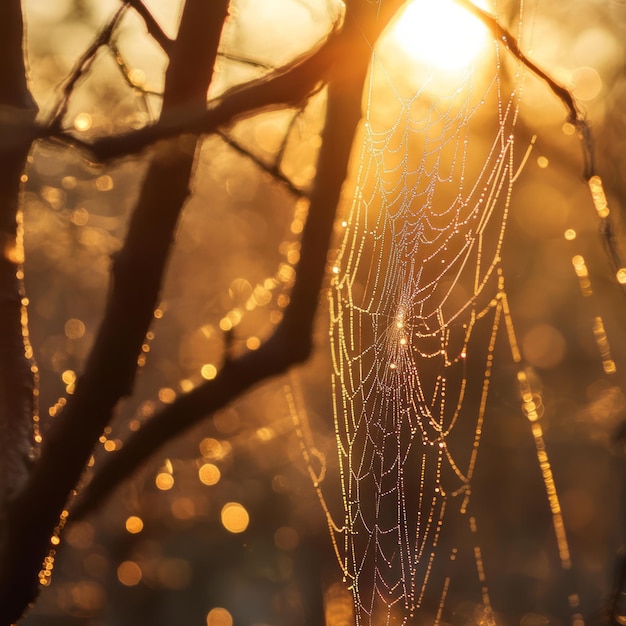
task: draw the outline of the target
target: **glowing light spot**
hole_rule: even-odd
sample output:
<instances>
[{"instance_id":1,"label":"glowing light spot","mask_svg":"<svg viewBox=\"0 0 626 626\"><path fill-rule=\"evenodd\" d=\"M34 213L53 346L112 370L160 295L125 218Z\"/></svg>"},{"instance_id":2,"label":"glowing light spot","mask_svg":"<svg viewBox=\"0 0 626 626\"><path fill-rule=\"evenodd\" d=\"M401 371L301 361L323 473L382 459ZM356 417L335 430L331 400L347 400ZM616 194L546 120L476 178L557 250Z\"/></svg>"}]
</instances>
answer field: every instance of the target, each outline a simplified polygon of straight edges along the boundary
<instances>
[{"instance_id":1,"label":"glowing light spot","mask_svg":"<svg viewBox=\"0 0 626 626\"><path fill-rule=\"evenodd\" d=\"M226 317L220 320L219 325L220 329L225 332L232 330L233 326L232 322Z\"/></svg>"},{"instance_id":2,"label":"glowing light spot","mask_svg":"<svg viewBox=\"0 0 626 626\"><path fill-rule=\"evenodd\" d=\"M50 543L55 546L58 546L60 543L60 539L57 535L53 535L50 539Z\"/></svg>"},{"instance_id":3,"label":"glowing light spot","mask_svg":"<svg viewBox=\"0 0 626 626\"><path fill-rule=\"evenodd\" d=\"M572 263L574 267L576 273L579 278L586 277L588 276L588 272L586 264L583 256L581 255L575 255L572 259Z\"/></svg>"},{"instance_id":4,"label":"glowing light spot","mask_svg":"<svg viewBox=\"0 0 626 626\"><path fill-rule=\"evenodd\" d=\"M110 452L116 451L117 447L116 442L113 440L107 439L104 443L104 447L105 451Z\"/></svg>"},{"instance_id":5,"label":"glowing light spot","mask_svg":"<svg viewBox=\"0 0 626 626\"><path fill-rule=\"evenodd\" d=\"M616 272L616 277L619 283L622 284L626 284L626 268L621 268Z\"/></svg>"},{"instance_id":6,"label":"glowing light spot","mask_svg":"<svg viewBox=\"0 0 626 626\"><path fill-rule=\"evenodd\" d=\"M125 586L136 586L141 581L143 574L139 565L133 561L124 561L118 566L117 573L118 580Z\"/></svg>"},{"instance_id":7,"label":"glowing light spot","mask_svg":"<svg viewBox=\"0 0 626 626\"><path fill-rule=\"evenodd\" d=\"M277 274L278 279L283 283L287 283L288 284L292 283L295 278L295 272L294 268L290 265L286 263L280 263Z\"/></svg>"},{"instance_id":8,"label":"glowing light spot","mask_svg":"<svg viewBox=\"0 0 626 626\"><path fill-rule=\"evenodd\" d=\"M266 427L262 427L257 430L256 434L259 440L266 442L274 438L275 434L274 430L270 428Z\"/></svg>"},{"instance_id":9,"label":"glowing light spot","mask_svg":"<svg viewBox=\"0 0 626 626\"><path fill-rule=\"evenodd\" d=\"M221 477L221 473L219 469L216 465L209 463L205 463L199 468L198 473L199 478L202 483L208 486L214 485L218 483Z\"/></svg>"},{"instance_id":10,"label":"glowing light spot","mask_svg":"<svg viewBox=\"0 0 626 626\"><path fill-rule=\"evenodd\" d=\"M250 520L248 512L241 504L234 502L229 502L221 509L221 521L226 530L235 534L244 532L247 528Z\"/></svg>"},{"instance_id":11,"label":"glowing light spot","mask_svg":"<svg viewBox=\"0 0 626 626\"><path fill-rule=\"evenodd\" d=\"M89 218L89 212L84 207L80 207L75 210L72 213L71 219L74 224L78 226L84 226L88 224Z\"/></svg>"},{"instance_id":12,"label":"glowing light spot","mask_svg":"<svg viewBox=\"0 0 626 626\"><path fill-rule=\"evenodd\" d=\"M249 337L246 341L246 347L250 350L256 350L260 347L261 343L259 338L255 336L251 336L253 337Z\"/></svg>"},{"instance_id":13,"label":"glowing light spot","mask_svg":"<svg viewBox=\"0 0 626 626\"><path fill-rule=\"evenodd\" d=\"M141 415L145 417L149 417L154 413L155 407L154 403L150 401L147 401L141 404L140 411Z\"/></svg>"},{"instance_id":14,"label":"glowing light spot","mask_svg":"<svg viewBox=\"0 0 626 626\"><path fill-rule=\"evenodd\" d=\"M206 380L213 380L217 375L217 368L212 364L204 364L201 369L201 376Z\"/></svg>"},{"instance_id":15,"label":"glowing light spot","mask_svg":"<svg viewBox=\"0 0 626 626\"><path fill-rule=\"evenodd\" d=\"M143 530L144 526L143 520L137 516L129 516L125 523L125 527L128 532L132 534L138 534Z\"/></svg>"},{"instance_id":16,"label":"glowing light spot","mask_svg":"<svg viewBox=\"0 0 626 626\"><path fill-rule=\"evenodd\" d=\"M159 400L165 404L169 404L173 402L176 398L176 392L172 389L168 387L164 387L159 390L158 395Z\"/></svg>"},{"instance_id":17,"label":"glowing light spot","mask_svg":"<svg viewBox=\"0 0 626 626\"><path fill-rule=\"evenodd\" d=\"M230 613L226 609L219 607L211 609L207 615L206 622L208 626L233 626L233 619Z\"/></svg>"},{"instance_id":18,"label":"glowing light spot","mask_svg":"<svg viewBox=\"0 0 626 626\"><path fill-rule=\"evenodd\" d=\"M200 452L205 459L212 460L218 460L222 459L225 453L222 443L216 439L212 438L204 438L199 445Z\"/></svg>"},{"instance_id":19,"label":"glowing light spot","mask_svg":"<svg viewBox=\"0 0 626 626\"><path fill-rule=\"evenodd\" d=\"M8 244L5 249L5 256L8 261L15 264L21 264L25 261L23 246L11 244Z\"/></svg>"},{"instance_id":20,"label":"glowing light spot","mask_svg":"<svg viewBox=\"0 0 626 626\"><path fill-rule=\"evenodd\" d=\"M66 370L62 373L61 377L62 381L67 385L73 384L76 380L76 373L72 370Z\"/></svg>"},{"instance_id":21,"label":"glowing light spot","mask_svg":"<svg viewBox=\"0 0 626 626\"><path fill-rule=\"evenodd\" d=\"M66 189L70 190L76 188L77 184L78 184L77 181L76 177L72 176L64 176L61 181L61 184L64 189Z\"/></svg>"},{"instance_id":22,"label":"glowing light spot","mask_svg":"<svg viewBox=\"0 0 626 626\"><path fill-rule=\"evenodd\" d=\"M153 314L154 318L159 319L161 319L163 316L163 310L159 308L157 308L154 312Z\"/></svg>"},{"instance_id":23,"label":"glowing light spot","mask_svg":"<svg viewBox=\"0 0 626 626\"><path fill-rule=\"evenodd\" d=\"M79 339L84 336L85 332L85 325L81 320L72 318L68 320L65 324L64 328L66 337L70 339Z\"/></svg>"},{"instance_id":24,"label":"glowing light spot","mask_svg":"<svg viewBox=\"0 0 626 626\"><path fill-rule=\"evenodd\" d=\"M405 346L406 346L408 342L406 338L404 337L403 336L400 340L400 345Z\"/></svg>"},{"instance_id":25,"label":"glowing light spot","mask_svg":"<svg viewBox=\"0 0 626 626\"><path fill-rule=\"evenodd\" d=\"M99 191L105 192L113 189L114 183L112 177L108 175L102 175L97 178L95 182L96 188Z\"/></svg>"},{"instance_id":26,"label":"glowing light spot","mask_svg":"<svg viewBox=\"0 0 626 626\"><path fill-rule=\"evenodd\" d=\"M82 112L77 115L74 120L74 125L75 129L82 132L86 131L90 129L92 125L92 119L90 115L86 112Z\"/></svg>"},{"instance_id":27,"label":"glowing light spot","mask_svg":"<svg viewBox=\"0 0 626 626\"><path fill-rule=\"evenodd\" d=\"M302 233L304 227L304 223L302 220L298 219L294 219L291 224L290 229L293 234L298 234Z\"/></svg>"},{"instance_id":28,"label":"glowing light spot","mask_svg":"<svg viewBox=\"0 0 626 626\"><path fill-rule=\"evenodd\" d=\"M396 363L391 363L389 367L390 367L391 370L395 370L397 367Z\"/></svg>"},{"instance_id":29,"label":"glowing light spot","mask_svg":"<svg viewBox=\"0 0 626 626\"><path fill-rule=\"evenodd\" d=\"M562 126L562 131L565 135L570 136L575 135L573 134L577 131L576 130L575 126L571 123L569 122L565 122Z\"/></svg>"},{"instance_id":30,"label":"glowing light spot","mask_svg":"<svg viewBox=\"0 0 626 626\"><path fill-rule=\"evenodd\" d=\"M338 274L340 270L341 269L337 266L333 266L332 271L334 274Z\"/></svg>"},{"instance_id":31,"label":"glowing light spot","mask_svg":"<svg viewBox=\"0 0 626 626\"><path fill-rule=\"evenodd\" d=\"M184 392L186 393L190 391L194 388L194 384L192 380L188 379L182 379L179 383L180 389Z\"/></svg>"},{"instance_id":32,"label":"glowing light spot","mask_svg":"<svg viewBox=\"0 0 626 626\"><path fill-rule=\"evenodd\" d=\"M141 87L145 85L146 77L145 72L138 68L133 68L129 73L128 77L131 83L137 87Z\"/></svg>"},{"instance_id":33,"label":"glowing light spot","mask_svg":"<svg viewBox=\"0 0 626 626\"><path fill-rule=\"evenodd\" d=\"M487 29L482 23L452 0L439 0L432 2L421 0L413 0L408 5L393 28L391 35L396 42L411 58L444 71L453 71L465 68L476 58L489 41ZM482 8L488 8L484 2L474 2Z\"/></svg>"},{"instance_id":34,"label":"glowing light spot","mask_svg":"<svg viewBox=\"0 0 626 626\"><path fill-rule=\"evenodd\" d=\"M547 168L549 164L549 159L544 156L539 156L537 159L537 166L543 169Z\"/></svg>"},{"instance_id":35,"label":"glowing light spot","mask_svg":"<svg viewBox=\"0 0 626 626\"><path fill-rule=\"evenodd\" d=\"M159 490L166 491L171 489L174 485L174 477L170 473L162 472L156 475L155 482L156 486Z\"/></svg>"},{"instance_id":36,"label":"glowing light spot","mask_svg":"<svg viewBox=\"0 0 626 626\"><path fill-rule=\"evenodd\" d=\"M596 175L589 178L589 185L595 208L600 218L607 218L610 212L607 199L603 188L602 179Z\"/></svg>"},{"instance_id":37,"label":"glowing light spot","mask_svg":"<svg viewBox=\"0 0 626 626\"><path fill-rule=\"evenodd\" d=\"M574 241L572 240L576 239L577 235L576 231L573 229L567 229L564 234L565 239L569 241Z\"/></svg>"}]
</instances>

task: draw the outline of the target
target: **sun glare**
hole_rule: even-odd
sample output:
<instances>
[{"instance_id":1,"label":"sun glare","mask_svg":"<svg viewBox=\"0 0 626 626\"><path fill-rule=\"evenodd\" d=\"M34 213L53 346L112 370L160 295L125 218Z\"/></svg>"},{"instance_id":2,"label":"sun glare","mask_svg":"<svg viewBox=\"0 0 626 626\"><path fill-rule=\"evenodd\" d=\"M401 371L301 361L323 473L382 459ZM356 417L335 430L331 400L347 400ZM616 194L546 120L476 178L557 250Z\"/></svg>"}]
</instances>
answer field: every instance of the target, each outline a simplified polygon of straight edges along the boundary
<instances>
[{"instance_id":1,"label":"sun glare","mask_svg":"<svg viewBox=\"0 0 626 626\"><path fill-rule=\"evenodd\" d=\"M488 30L482 23L453 0L411 0L393 28L392 37L399 46L413 59L443 71L458 71L468 66L486 46L489 40ZM489 10L488 0L474 0L475 4L481 8Z\"/></svg>"}]
</instances>

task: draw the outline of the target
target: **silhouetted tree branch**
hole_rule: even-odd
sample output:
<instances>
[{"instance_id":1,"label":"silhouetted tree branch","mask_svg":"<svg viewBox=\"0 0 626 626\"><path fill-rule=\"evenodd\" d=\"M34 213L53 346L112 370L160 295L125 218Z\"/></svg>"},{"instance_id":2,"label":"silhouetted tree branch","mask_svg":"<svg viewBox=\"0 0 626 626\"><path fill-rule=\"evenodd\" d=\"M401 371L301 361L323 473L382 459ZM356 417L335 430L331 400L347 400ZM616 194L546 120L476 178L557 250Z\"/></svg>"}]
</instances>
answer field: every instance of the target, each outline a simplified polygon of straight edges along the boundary
<instances>
[{"instance_id":1,"label":"silhouetted tree branch","mask_svg":"<svg viewBox=\"0 0 626 626\"><path fill-rule=\"evenodd\" d=\"M207 4L201 0L187 0L176 41L166 45L170 63L166 76L162 116L156 132L123 137L109 144L105 138L94 148L99 159L131 153L155 141L179 135L187 126L184 119L192 119L190 129L194 135L216 130L219 126L271 106L300 104L322 82L329 81L328 116L311 205L311 215L302 240L301 260L290 306L274 336L259 351L228 362L219 377L220 389L215 384L204 386L171 407L173 413L154 421L155 442L147 445L152 449L177 432L172 420L181 409L189 412L182 424L190 425L260 381L304 359L310 353L312 324L325 269L334 213L345 175L354 131L360 116L361 89L369 62L371 46L402 2L388 2L382 12L364 0L354 0L348 12L348 26L307 58L268 78L230 91L206 111L206 95L215 62L222 25L227 13L228 1ZM177 221L189 191L189 179L193 171L195 138L162 142L153 156L123 247L114 260L112 276L113 283L103 322L75 391L46 436L41 455L26 483L13 502L5 526L5 537L0 560L0 625L16 621L36 596L42 560L50 548L50 538L68 514L63 512L103 428L109 423L118 400L132 392L138 357L158 299L162 278ZM59 136L59 128L73 90L98 48L109 40L120 14L116 14L96 39L69 78L51 124L41 132L21 132L21 145L26 148L35 137ZM163 41L161 34L140 5L139 9L152 35ZM15 2L12 28L20 33L19 5ZM132 457L133 467L146 458L148 452ZM146 440L143 434L132 448L143 449ZM10 155L15 140L5 145L3 155ZM19 75L24 80L23 64Z\"/></svg>"},{"instance_id":2,"label":"silhouetted tree branch","mask_svg":"<svg viewBox=\"0 0 626 626\"><path fill-rule=\"evenodd\" d=\"M18 232L20 180L30 148L30 142L22 136L9 150L0 154L0 326L2 333L0 344L0 555L5 541L5 522L12 499L26 480L33 443L33 416L36 412L35 370L30 347L25 345L22 329L24 311L22 301L24 297L21 266L23 253L21 238ZM11 129L19 136L20 130L33 123L37 110L28 90L22 48L22 18L19 0L9 0L0 4L0 120L0 128L3 134Z\"/></svg>"},{"instance_id":3,"label":"silhouetted tree branch","mask_svg":"<svg viewBox=\"0 0 626 626\"><path fill-rule=\"evenodd\" d=\"M114 261L112 290L102 324L75 393L47 436L38 461L25 487L14 501L8 517L5 549L0 560L0 624L10 624L17 620L37 593L39 571L56 525L102 431L111 418L113 410L119 399L131 391L137 366L137 356L153 315L160 289L162 276L178 218L189 191L189 179L193 171L194 145L186 147L174 142L167 146L153 161L144 180L142 193L133 214L124 246ZM203 110L216 56L223 22L227 14L228 0L210 3L199 0L188 0L185 5L178 37L172 48L162 108L166 113L184 105Z\"/></svg>"}]
</instances>

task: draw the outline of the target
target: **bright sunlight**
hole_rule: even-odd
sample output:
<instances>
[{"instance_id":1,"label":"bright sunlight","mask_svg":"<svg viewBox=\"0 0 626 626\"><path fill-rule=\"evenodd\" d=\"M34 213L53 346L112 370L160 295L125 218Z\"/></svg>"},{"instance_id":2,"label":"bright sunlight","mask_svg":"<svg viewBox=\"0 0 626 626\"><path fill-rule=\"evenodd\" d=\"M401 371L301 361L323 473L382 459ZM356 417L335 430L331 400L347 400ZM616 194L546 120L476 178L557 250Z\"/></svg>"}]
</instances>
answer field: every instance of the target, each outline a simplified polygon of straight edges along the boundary
<instances>
[{"instance_id":1,"label":"bright sunlight","mask_svg":"<svg viewBox=\"0 0 626 626\"><path fill-rule=\"evenodd\" d=\"M444 71L457 71L465 68L478 56L489 40L487 28L476 18L452 0L412 0L407 7L393 28L391 35L398 45L411 57L415 60ZM474 3L482 9L490 9L487 0L478 0Z\"/></svg>"}]
</instances>

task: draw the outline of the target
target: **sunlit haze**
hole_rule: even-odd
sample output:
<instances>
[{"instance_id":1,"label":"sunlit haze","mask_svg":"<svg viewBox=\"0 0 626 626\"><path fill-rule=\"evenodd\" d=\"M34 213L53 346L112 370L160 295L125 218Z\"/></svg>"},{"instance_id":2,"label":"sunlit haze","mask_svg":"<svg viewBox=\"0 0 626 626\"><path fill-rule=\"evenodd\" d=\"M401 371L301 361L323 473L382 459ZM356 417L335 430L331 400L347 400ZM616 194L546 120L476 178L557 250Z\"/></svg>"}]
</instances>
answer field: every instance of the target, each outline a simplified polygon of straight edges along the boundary
<instances>
[{"instance_id":1,"label":"sunlit haze","mask_svg":"<svg viewBox=\"0 0 626 626\"><path fill-rule=\"evenodd\" d=\"M489 37L486 27L475 17L470 14L453 0L412 0L392 30L392 37L409 56L418 61L446 71L453 71L462 69L470 64L487 44ZM487 1L478 1L474 3L484 9L489 9Z\"/></svg>"}]
</instances>

